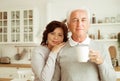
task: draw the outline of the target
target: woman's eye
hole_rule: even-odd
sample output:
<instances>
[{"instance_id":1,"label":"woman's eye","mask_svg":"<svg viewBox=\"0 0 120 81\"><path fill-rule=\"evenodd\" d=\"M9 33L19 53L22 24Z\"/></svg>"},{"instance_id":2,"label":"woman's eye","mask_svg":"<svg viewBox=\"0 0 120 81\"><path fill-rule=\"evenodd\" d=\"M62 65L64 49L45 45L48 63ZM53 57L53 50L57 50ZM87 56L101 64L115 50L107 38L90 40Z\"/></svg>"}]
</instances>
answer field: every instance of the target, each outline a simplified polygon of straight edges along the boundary
<instances>
[{"instance_id":1,"label":"woman's eye","mask_svg":"<svg viewBox=\"0 0 120 81\"><path fill-rule=\"evenodd\" d=\"M54 35L54 32L51 32L52 35Z\"/></svg>"},{"instance_id":2,"label":"woman's eye","mask_svg":"<svg viewBox=\"0 0 120 81\"><path fill-rule=\"evenodd\" d=\"M64 35L60 35L58 36L62 36Z\"/></svg>"}]
</instances>

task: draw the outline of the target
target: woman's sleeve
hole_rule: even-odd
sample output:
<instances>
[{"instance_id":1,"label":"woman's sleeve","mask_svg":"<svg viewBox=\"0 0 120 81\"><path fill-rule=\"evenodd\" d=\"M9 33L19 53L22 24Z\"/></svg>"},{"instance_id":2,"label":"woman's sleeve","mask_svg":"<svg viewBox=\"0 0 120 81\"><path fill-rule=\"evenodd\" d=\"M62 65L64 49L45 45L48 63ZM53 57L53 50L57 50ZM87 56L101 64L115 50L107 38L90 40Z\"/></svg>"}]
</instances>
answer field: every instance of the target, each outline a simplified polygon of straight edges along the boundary
<instances>
[{"instance_id":1,"label":"woman's sleeve","mask_svg":"<svg viewBox=\"0 0 120 81\"><path fill-rule=\"evenodd\" d=\"M49 55L47 60L46 61L43 53L40 53L42 52L38 49L35 49L32 56L32 61L31 61L33 72L34 72L36 77L39 78L40 81L51 81L54 71L55 67L55 63L57 55L57 54L52 53L54 52L49 52L51 53L47 55Z\"/></svg>"},{"instance_id":2,"label":"woman's sleeve","mask_svg":"<svg viewBox=\"0 0 120 81\"><path fill-rule=\"evenodd\" d=\"M61 71L59 61L60 60L59 57L57 57L55 69L54 74L52 80L53 81L60 81L61 79Z\"/></svg>"}]
</instances>

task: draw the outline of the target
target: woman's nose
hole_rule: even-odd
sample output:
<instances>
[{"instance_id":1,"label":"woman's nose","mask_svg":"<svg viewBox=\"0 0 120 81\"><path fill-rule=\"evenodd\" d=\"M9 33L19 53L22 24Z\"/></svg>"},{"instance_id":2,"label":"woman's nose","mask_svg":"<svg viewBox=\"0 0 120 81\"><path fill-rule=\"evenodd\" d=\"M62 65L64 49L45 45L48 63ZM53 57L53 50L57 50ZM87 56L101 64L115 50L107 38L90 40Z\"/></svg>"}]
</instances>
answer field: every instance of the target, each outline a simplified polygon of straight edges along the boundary
<instances>
[{"instance_id":1,"label":"woman's nose","mask_svg":"<svg viewBox=\"0 0 120 81\"><path fill-rule=\"evenodd\" d=\"M54 39L58 39L58 35L57 37L55 34Z\"/></svg>"}]
</instances>

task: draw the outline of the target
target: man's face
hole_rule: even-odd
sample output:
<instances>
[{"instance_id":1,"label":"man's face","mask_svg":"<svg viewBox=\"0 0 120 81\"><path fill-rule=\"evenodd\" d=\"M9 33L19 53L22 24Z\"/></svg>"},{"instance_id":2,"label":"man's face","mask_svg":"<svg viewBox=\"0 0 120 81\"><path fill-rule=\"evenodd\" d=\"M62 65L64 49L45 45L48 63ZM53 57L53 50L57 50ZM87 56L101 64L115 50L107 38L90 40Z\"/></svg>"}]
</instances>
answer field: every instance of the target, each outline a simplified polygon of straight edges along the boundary
<instances>
[{"instance_id":1,"label":"man's face","mask_svg":"<svg viewBox=\"0 0 120 81\"><path fill-rule=\"evenodd\" d=\"M72 35L80 36L81 35L86 35L89 27L90 27L90 23L87 12L84 10L76 10L72 12L70 16L70 20L68 24L68 27L69 29L72 33Z\"/></svg>"}]
</instances>

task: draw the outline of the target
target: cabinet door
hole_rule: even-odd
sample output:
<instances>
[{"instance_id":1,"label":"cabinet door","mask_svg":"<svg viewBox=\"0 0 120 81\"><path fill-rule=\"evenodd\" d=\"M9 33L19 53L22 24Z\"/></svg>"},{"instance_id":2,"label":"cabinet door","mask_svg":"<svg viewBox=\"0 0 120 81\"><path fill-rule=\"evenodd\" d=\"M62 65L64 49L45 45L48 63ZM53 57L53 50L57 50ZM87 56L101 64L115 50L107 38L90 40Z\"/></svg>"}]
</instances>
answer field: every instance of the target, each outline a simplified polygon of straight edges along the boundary
<instances>
[{"instance_id":1,"label":"cabinet door","mask_svg":"<svg viewBox=\"0 0 120 81\"><path fill-rule=\"evenodd\" d=\"M8 25L8 18L7 14L9 14L5 11L1 12L0 13L0 42L7 42L8 41L7 38Z\"/></svg>"},{"instance_id":2,"label":"cabinet door","mask_svg":"<svg viewBox=\"0 0 120 81\"><path fill-rule=\"evenodd\" d=\"M18 77L17 70L17 68L4 67L0 67L0 78L13 78Z\"/></svg>"},{"instance_id":3,"label":"cabinet door","mask_svg":"<svg viewBox=\"0 0 120 81\"><path fill-rule=\"evenodd\" d=\"M22 79L25 78L28 80L32 80L34 77L33 73L31 68L20 68L17 70L18 76L18 78Z\"/></svg>"},{"instance_id":4,"label":"cabinet door","mask_svg":"<svg viewBox=\"0 0 120 81\"><path fill-rule=\"evenodd\" d=\"M23 41L26 42L33 42L33 10L24 10L23 13L23 22L24 20L23 27L23 31L24 29L23 34Z\"/></svg>"},{"instance_id":5,"label":"cabinet door","mask_svg":"<svg viewBox=\"0 0 120 81\"><path fill-rule=\"evenodd\" d=\"M11 11L10 15L11 13L11 22L10 20L11 24L11 42L20 42L20 33L21 31L20 26L21 28L20 22L21 18L20 20L20 11L16 11L18 10L14 11Z\"/></svg>"}]
</instances>

